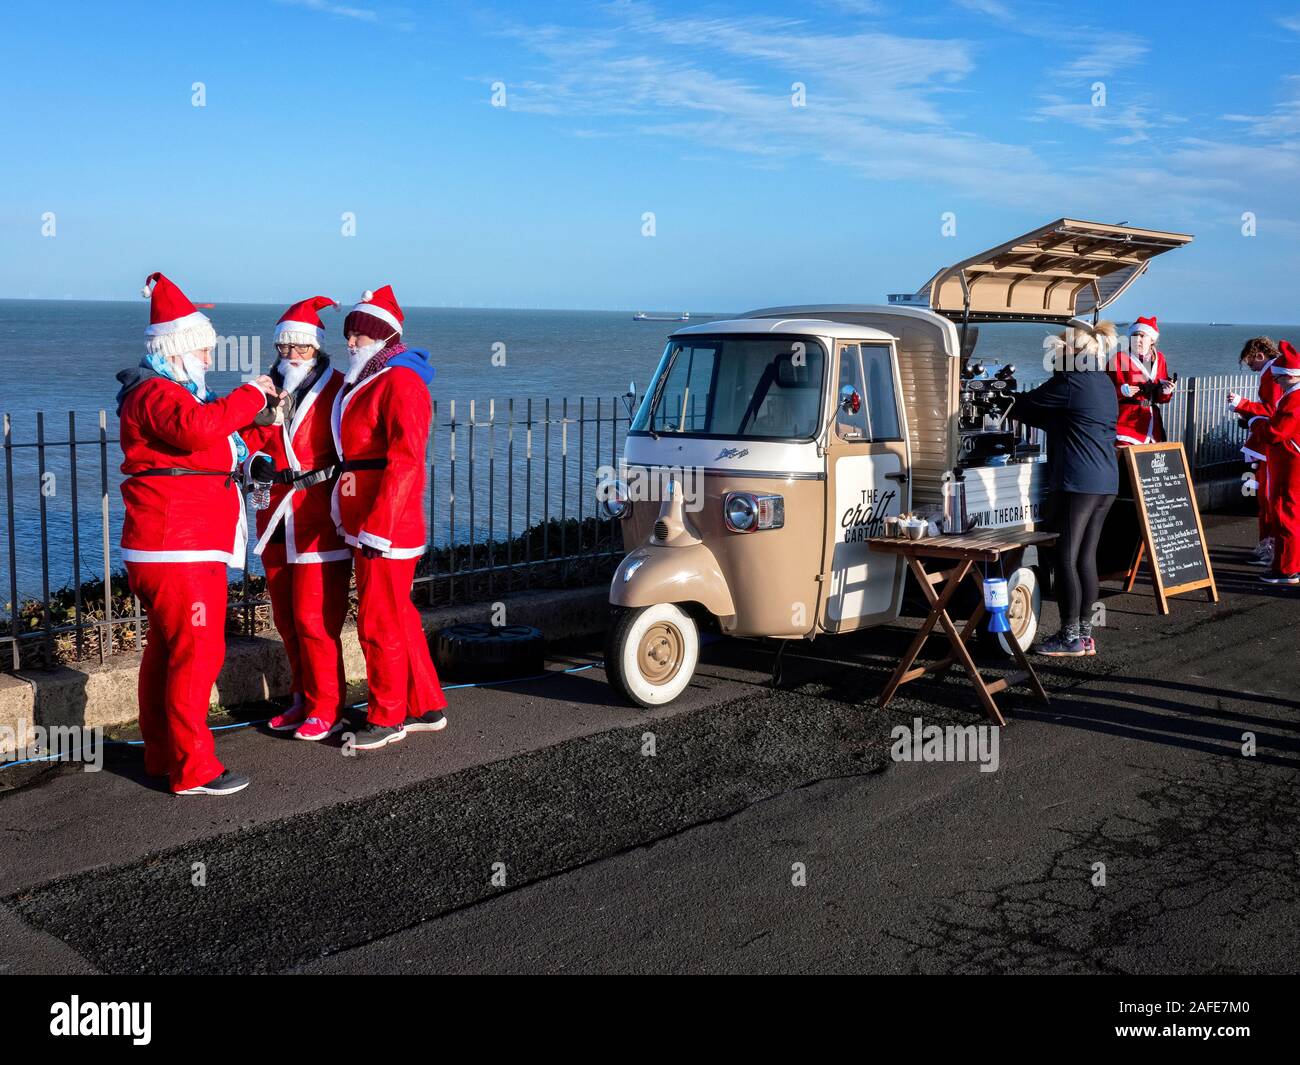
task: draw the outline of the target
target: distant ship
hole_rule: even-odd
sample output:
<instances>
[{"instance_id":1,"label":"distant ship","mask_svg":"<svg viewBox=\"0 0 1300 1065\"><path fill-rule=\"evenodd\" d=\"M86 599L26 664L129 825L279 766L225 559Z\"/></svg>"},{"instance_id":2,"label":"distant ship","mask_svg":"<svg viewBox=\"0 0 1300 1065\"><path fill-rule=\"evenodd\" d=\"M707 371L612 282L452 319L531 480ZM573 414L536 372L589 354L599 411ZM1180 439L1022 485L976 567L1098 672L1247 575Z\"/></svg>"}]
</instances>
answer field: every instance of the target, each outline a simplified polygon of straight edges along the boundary
<instances>
[{"instance_id":1,"label":"distant ship","mask_svg":"<svg viewBox=\"0 0 1300 1065\"><path fill-rule=\"evenodd\" d=\"M217 306L213 303L196 303L193 305L197 308L207 309L211 309Z\"/></svg>"},{"instance_id":2,"label":"distant ship","mask_svg":"<svg viewBox=\"0 0 1300 1065\"><path fill-rule=\"evenodd\" d=\"M638 321L687 321L691 318L689 312L683 312L679 315L674 316L666 315L653 315L639 311L634 313L633 320Z\"/></svg>"}]
</instances>

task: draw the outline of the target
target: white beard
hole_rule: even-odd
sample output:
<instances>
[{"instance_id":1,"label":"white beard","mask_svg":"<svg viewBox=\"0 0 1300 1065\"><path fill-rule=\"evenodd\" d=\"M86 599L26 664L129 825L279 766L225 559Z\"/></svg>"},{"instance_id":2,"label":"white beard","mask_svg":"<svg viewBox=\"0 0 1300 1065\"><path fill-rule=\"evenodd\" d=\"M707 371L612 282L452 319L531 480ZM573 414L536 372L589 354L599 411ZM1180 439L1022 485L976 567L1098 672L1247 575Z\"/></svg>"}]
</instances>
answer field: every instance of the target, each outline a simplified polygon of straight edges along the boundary
<instances>
[{"instance_id":1,"label":"white beard","mask_svg":"<svg viewBox=\"0 0 1300 1065\"><path fill-rule=\"evenodd\" d=\"M367 363L386 346L387 341L377 341L368 346L351 349L349 355L350 360L349 367L345 375L345 383L350 384L354 383Z\"/></svg>"},{"instance_id":2,"label":"white beard","mask_svg":"<svg viewBox=\"0 0 1300 1065\"><path fill-rule=\"evenodd\" d=\"M192 353L186 352L181 357L181 364L188 379L197 386L197 397L202 401L206 395L205 380L206 368L198 358Z\"/></svg>"},{"instance_id":3,"label":"white beard","mask_svg":"<svg viewBox=\"0 0 1300 1065\"><path fill-rule=\"evenodd\" d=\"M314 359L310 361L295 361L281 358L278 364L278 368L283 378L285 390L293 394L310 373L314 370L316 363Z\"/></svg>"}]
</instances>

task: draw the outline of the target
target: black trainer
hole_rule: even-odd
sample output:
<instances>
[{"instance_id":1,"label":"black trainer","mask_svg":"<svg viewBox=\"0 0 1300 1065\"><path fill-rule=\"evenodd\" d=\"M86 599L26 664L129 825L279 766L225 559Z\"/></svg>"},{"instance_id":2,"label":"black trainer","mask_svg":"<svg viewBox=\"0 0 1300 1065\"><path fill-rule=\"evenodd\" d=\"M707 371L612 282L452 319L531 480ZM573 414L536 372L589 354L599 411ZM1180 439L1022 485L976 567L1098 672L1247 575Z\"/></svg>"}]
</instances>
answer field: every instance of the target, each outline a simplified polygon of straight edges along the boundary
<instances>
[{"instance_id":1,"label":"black trainer","mask_svg":"<svg viewBox=\"0 0 1300 1065\"><path fill-rule=\"evenodd\" d=\"M205 784L176 792L177 795L210 795L223 796L233 794L243 790L250 784L249 778L225 769L220 775Z\"/></svg>"},{"instance_id":2,"label":"black trainer","mask_svg":"<svg viewBox=\"0 0 1300 1065\"><path fill-rule=\"evenodd\" d=\"M447 720L445 714L438 710L431 710L417 717L408 715L404 723L405 730L412 732L430 732L442 730L447 726Z\"/></svg>"},{"instance_id":3,"label":"black trainer","mask_svg":"<svg viewBox=\"0 0 1300 1065\"><path fill-rule=\"evenodd\" d=\"M374 750L399 741L405 737L407 731L403 725L391 726L384 726L368 722L356 731L350 745L354 750Z\"/></svg>"},{"instance_id":4,"label":"black trainer","mask_svg":"<svg viewBox=\"0 0 1300 1065\"><path fill-rule=\"evenodd\" d=\"M1258 578L1262 583L1293 585L1300 584L1300 573L1284 574L1276 572L1262 575Z\"/></svg>"}]
</instances>

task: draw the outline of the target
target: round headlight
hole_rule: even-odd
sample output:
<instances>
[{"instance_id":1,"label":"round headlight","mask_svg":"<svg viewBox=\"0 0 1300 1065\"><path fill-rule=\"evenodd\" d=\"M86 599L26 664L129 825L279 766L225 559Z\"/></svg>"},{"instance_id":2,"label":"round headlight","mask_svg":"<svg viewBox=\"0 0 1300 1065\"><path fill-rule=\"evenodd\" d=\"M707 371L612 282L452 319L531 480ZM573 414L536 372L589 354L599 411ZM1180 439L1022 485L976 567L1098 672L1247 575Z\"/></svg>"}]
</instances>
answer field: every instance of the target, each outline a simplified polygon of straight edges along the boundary
<instances>
[{"instance_id":1,"label":"round headlight","mask_svg":"<svg viewBox=\"0 0 1300 1065\"><path fill-rule=\"evenodd\" d=\"M751 496L745 493L735 493L728 496L724 503L724 517L728 528L733 531L740 532L752 531L756 524L758 511L757 504Z\"/></svg>"},{"instance_id":2,"label":"round headlight","mask_svg":"<svg viewBox=\"0 0 1300 1065\"><path fill-rule=\"evenodd\" d=\"M598 508L603 517L610 520L617 520L626 516L630 509L630 501L627 486L621 481L614 481L598 485Z\"/></svg>"}]
</instances>

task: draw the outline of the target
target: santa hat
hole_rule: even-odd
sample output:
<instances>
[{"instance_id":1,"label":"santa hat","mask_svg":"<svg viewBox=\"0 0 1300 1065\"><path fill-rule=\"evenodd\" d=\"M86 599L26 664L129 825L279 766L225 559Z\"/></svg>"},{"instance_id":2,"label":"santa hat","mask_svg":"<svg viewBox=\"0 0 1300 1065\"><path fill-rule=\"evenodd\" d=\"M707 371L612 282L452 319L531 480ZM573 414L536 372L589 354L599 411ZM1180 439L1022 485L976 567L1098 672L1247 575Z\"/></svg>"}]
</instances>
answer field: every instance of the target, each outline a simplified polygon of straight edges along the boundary
<instances>
[{"instance_id":1,"label":"santa hat","mask_svg":"<svg viewBox=\"0 0 1300 1065\"><path fill-rule=\"evenodd\" d=\"M1284 340L1278 343L1279 355L1269 368L1274 375L1296 378L1300 376L1300 353L1288 342Z\"/></svg>"},{"instance_id":2,"label":"santa hat","mask_svg":"<svg viewBox=\"0 0 1300 1065\"><path fill-rule=\"evenodd\" d=\"M217 336L209 319L199 312L179 288L159 271L147 276L141 295L151 299L150 326L145 330L147 351L151 354L176 356L216 346Z\"/></svg>"},{"instance_id":3,"label":"santa hat","mask_svg":"<svg viewBox=\"0 0 1300 1065\"><path fill-rule=\"evenodd\" d=\"M319 349L324 341L325 331L319 316L318 312L328 307L338 307L337 301L323 296L317 296L292 305L284 314L275 327L273 344L308 345Z\"/></svg>"},{"instance_id":4,"label":"santa hat","mask_svg":"<svg viewBox=\"0 0 1300 1065\"><path fill-rule=\"evenodd\" d=\"M1157 319L1154 315L1149 317L1139 317L1131 326L1129 330L1129 336L1144 334L1150 336L1153 341L1158 340L1159 332Z\"/></svg>"},{"instance_id":5,"label":"santa hat","mask_svg":"<svg viewBox=\"0 0 1300 1065\"><path fill-rule=\"evenodd\" d=\"M404 315L397 302L391 286L386 285L377 290L364 292L361 300L346 317L344 324L344 335L357 334L371 337L377 340L389 337L395 333L400 337L403 327Z\"/></svg>"}]
</instances>

